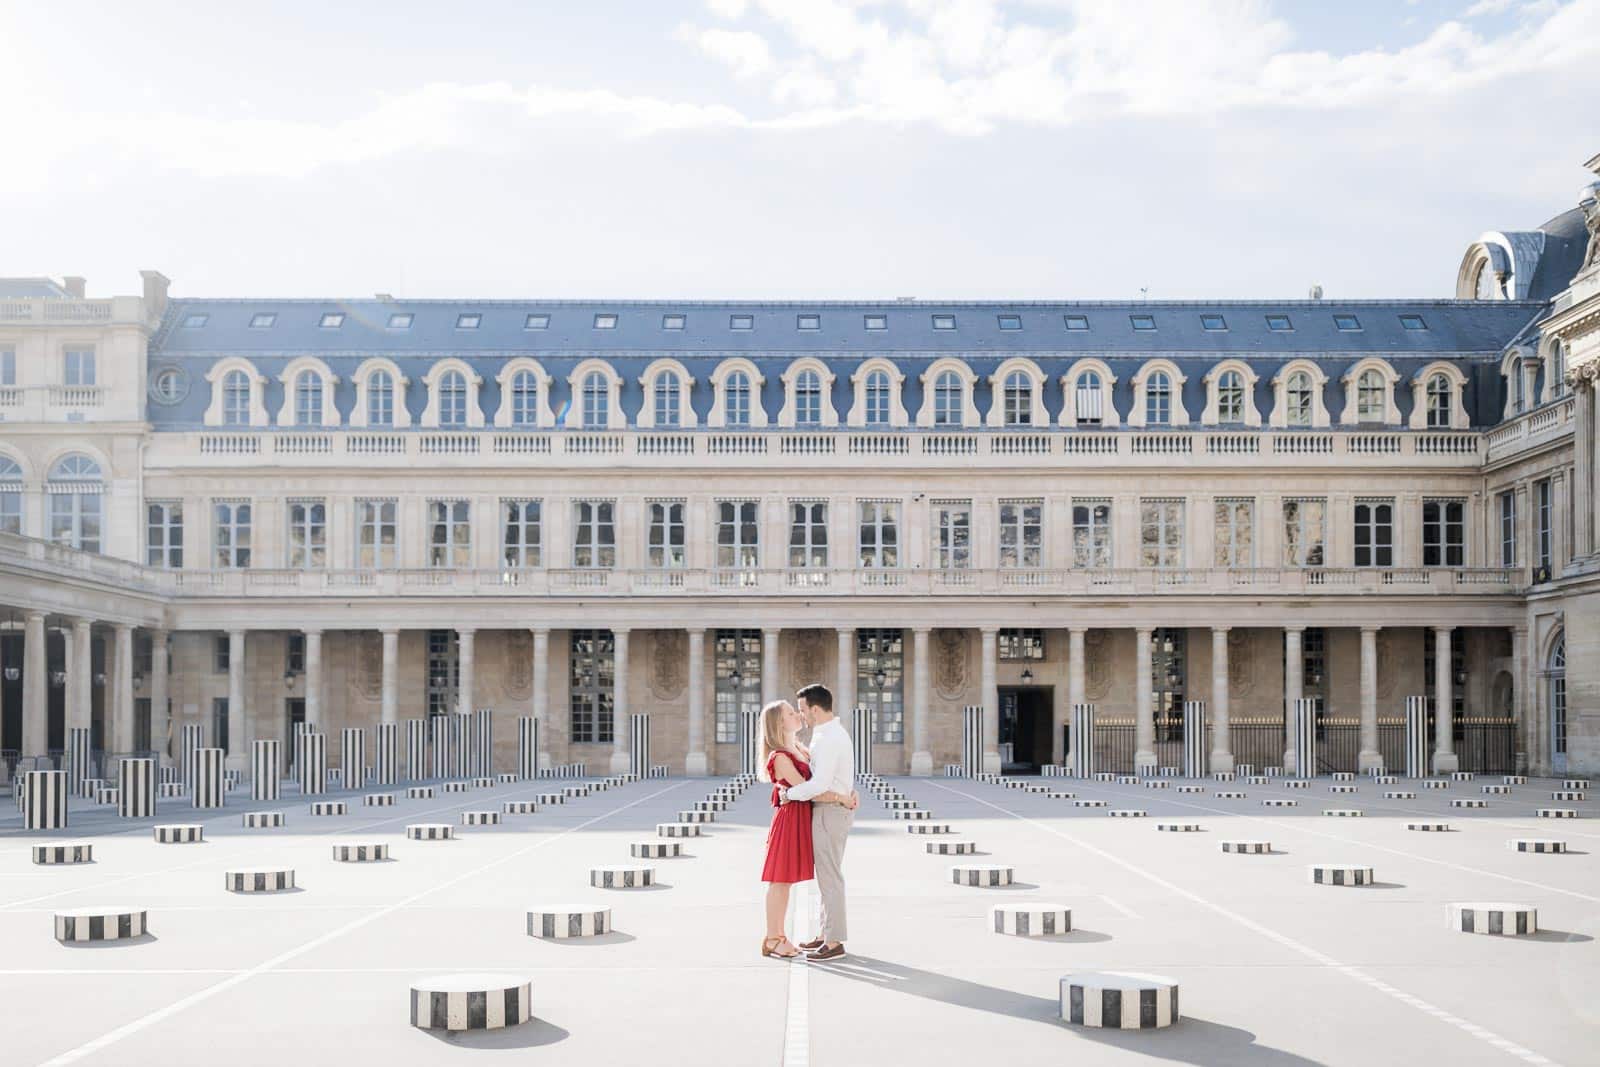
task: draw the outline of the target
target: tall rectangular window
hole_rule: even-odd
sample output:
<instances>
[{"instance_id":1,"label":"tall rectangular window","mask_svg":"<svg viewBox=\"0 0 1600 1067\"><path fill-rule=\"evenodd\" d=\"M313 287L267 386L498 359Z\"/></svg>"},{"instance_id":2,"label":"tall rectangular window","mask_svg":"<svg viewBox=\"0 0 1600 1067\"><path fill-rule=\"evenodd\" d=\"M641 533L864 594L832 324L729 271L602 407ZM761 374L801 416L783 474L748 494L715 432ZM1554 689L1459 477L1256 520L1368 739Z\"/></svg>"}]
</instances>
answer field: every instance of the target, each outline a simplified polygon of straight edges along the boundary
<instances>
[{"instance_id":1,"label":"tall rectangular window","mask_svg":"<svg viewBox=\"0 0 1600 1067\"><path fill-rule=\"evenodd\" d=\"M1042 661L1045 657L1044 630L1035 628L1002 628L998 631L997 644L997 656L1000 661Z\"/></svg>"},{"instance_id":2,"label":"tall rectangular window","mask_svg":"<svg viewBox=\"0 0 1600 1067\"><path fill-rule=\"evenodd\" d=\"M933 506L934 512L934 563L938 570L963 570L971 567L971 506L969 501L936 501Z\"/></svg>"},{"instance_id":3,"label":"tall rectangular window","mask_svg":"<svg viewBox=\"0 0 1600 1067\"><path fill-rule=\"evenodd\" d=\"M0 458L0 533L21 534L23 527L23 496L25 487L20 466L11 460Z\"/></svg>"},{"instance_id":4,"label":"tall rectangular window","mask_svg":"<svg viewBox=\"0 0 1600 1067\"><path fill-rule=\"evenodd\" d=\"M1038 500L1004 501L1000 503L999 560L1001 568L1037 568L1042 566L1042 501Z\"/></svg>"},{"instance_id":5,"label":"tall rectangular window","mask_svg":"<svg viewBox=\"0 0 1600 1067\"><path fill-rule=\"evenodd\" d=\"M459 499L455 500L431 500L427 502L428 524L427 566L438 568L469 568L471 564L471 543L470 500Z\"/></svg>"},{"instance_id":6,"label":"tall rectangular window","mask_svg":"<svg viewBox=\"0 0 1600 1067\"><path fill-rule=\"evenodd\" d=\"M1182 712L1186 694L1186 630L1177 628L1156 628L1152 634L1152 696L1156 741L1176 741L1182 738L1183 719Z\"/></svg>"},{"instance_id":7,"label":"tall rectangular window","mask_svg":"<svg viewBox=\"0 0 1600 1067\"><path fill-rule=\"evenodd\" d=\"M899 566L898 549L898 519L899 503L895 501L858 501L859 533L859 566L866 568L893 568Z\"/></svg>"},{"instance_id":8,"label":"tall rectangular window","mask_svg":"<svg viewBox=\"0 0 1600 1067\"><path fill-rule=\"evenodd\" d=\"M903 644L902 631L895 629L857 629L857 688L858 704L870 710L872 740L876 743L901 743L903 738L904 697L903 690Z\"/></svg>"},{"instance_id":9,"label":"tall rectangular window","mask_svg":"<svg viewBox=\"0 0 1600 1067\"><path fill-rule=\"evenodd\" d=\"M1393 567L1393 501L1389 499L1357 499L1354 508L1354 553L1353 562L1356 567Z\"/></svg>"},{"instance_id":10,"label":"tall rectangular window","mask_svg":"<svg viewBox=\"0 0 1600 1067\"><path fill-rule=\"evenodd\" d=\"M1423 501L1423 565L1433 567L1464 567L1465 528L1464 523L1464 501L1449 499Z\"/></svg>"},{"instance_id":11,"label":"tall rectangular window","mask_svg":"<svg viewBox=\"0 0 1600 1067\"><path fill-rule=\"evenodd\" d=\"M231 664L231 641L228 633L214 634L213 658L214 662L213 668L215 673L225 674L229 672Z\"/></svg>"},{"instance_id":12,"label":"tall rectangular window","mask_svg":"<svg viewBox=\"0 0 1600 1067\"><path fill-rule=\"evenodd\" d=\"M742 713L760 712L761 704L762 633L759 629L715 630L714 641L715 718L716 743L731 744L738 742L740 717Z\"/></svg>"},{"instance_id":13,"label":"tall rectangular window","mask_svg":"<svg viewBox=\"0 0 1600 1067\"><path fill-rule=\"evenodd\" d=\"M615 666L614 634L609 630L572 630L570 646L570 701L569 738L572 743L609 743L613 741L613 713Z\"/></svg>"},{"instance_id":14,"label":"tall rectangular window","mask_svg":"<svg viewBox=\"0 0 1600 1067\"><path fill-rule=\"evenodd\" d=\"M225 697L212 697L212 732L213 746L220 748L227 752L229 748L229 699Z\"/></svg>"},{"instance_id":15,"label":"tall rectangular window","mask_svg":"<svg viewBox=\"0 0 1600 1067\"><path fill-rule=\"evenodd\" d=\"M1325 567L1325 522L1326 498L1291 498L1283 501L1284 538L1283 543L1283 565L1287 567Z\"/></svg>"},{"instance_id":16,"label":"tall rectangular window","mask_svg":"<svg viewBox=\"0 0 1600 1067\"><path fill-rule=\"evenodd\" d=\"M1074 501L1073 512L1073 536L1074 566L1081 569L1104 569L1113 566L1111 515L1110 501Z\"/></svg>"},{"instance_id":17,"label":"tall rectangular window","mask_svg":"<svg viewBox=\"0 0 1600 1067\"><path fill-rule=\"evenodd\" d=\"M1214 503L1214 566L1228 568L1249 568L1255 565L1253 533L1253 498L1218 498Z\"/></svg>"},{"instance_id":18,"label":"tall rectangular window","mask_svg":"<svg viewBox=\"0 0 1600 1067\"><path fill-rule=\"evenodd\" d=\"M541 567L542 501L534 499L506 499L501 501L502 529L502 562L508 568Z\"/></svg>"},{"instance_id":19,"label":"tall rectangular window","mask_svg":"<svg viewBox=\"0 0 1600 1067\"><path fill-rule=\"evenodd\" d=\"M653 568L681 568L686 567L685 502L680 500L657 500L648 502L647 507L649 518L647 532L647 565Z\"/></svg>"},{"instance_id":20,"label":"tall rectangular window","mask_svg":"<svg viewBox=\"0 0 1600 1067\"><path fill-rule=\"evenodd\" d=\"M459 681L459 666L457 632L452 629L436 629L427 631L427 707L429 716L448 714L455 710Z\"/></svg>"},{"instance_id":21,"label":"tall rectangular window","mask_svg":"<svg viewBox=\"0 0 1600 1067\"><path fill-rule=\"evenodd\" d=\"M1516 508L1516 497L1514 489L1499 493L1500 549L1500 565L1506 568L1514 567L1517 561Z\"/></svg>"},{"instance_id":22,"label":"tall rectangular window","mask_svg":"<svg viewBox=\"0 0 1600 1067\"><path fill-rule=\"evenodd\" d=\"M16 386L16 357L14 348L6 347L0 349L0 386Z\"/></svg>"},{"instance_id":23,"label":"tall rectangular window","mask_svg":"<svg viewBox=\"0 0 1600 1067\"><path fill-rule=\"evenodd\" d=\"M1549 478L1535 482L1536 520L1536 551L1538 567L1547 571L1553 566L1553 510L1552 483Z\"/></svg>"},{"instance_id":24,"label":"tall rectangular window","mask_svg":"<svg viewBox=\"0 0 1600 1067\"><path fill-rule=\"evenodd\" d=\"M790 501L789 554L788 567L798 569L826 569L829 564L828 529L828 504L824 501Z\"/></svg>"},{"instance_id":25,"label":"tall rectangular window","mask_svg":"<svg viewBox=\"0 0 1600 1067\"><path fill-rule=\"evenodd\" d=\"M96 356L94 348L70 348L65 351L63 384L69 386L92 386L97 384L96 365Z\"/></svg>"},{"instance_id":26,"label":"tall rectangular window","mask_svg":"<svg viewBox=\"0 0 1600 1067\"><path fill-rule=\"evenodd\" d=\"M286 543L286 567L301 570L324 568L327 564L326 519L326 504L324 500L289 500L286 505L287 538Z\"/></svg>"},{"instance_id":27,"label":"tall rectangular window","mask_svg":"<svg viewBox=\"0 0 1600 1067\"><path fill-rule=\"evenodd\" d=\"M1185 508L1183 500L1169 499L1143 499L1141 503L1141 566L1149 568L1173 569L1183 566Z\"/></svg>"},{"instance_id":28,"label":"tall rectangular window","mask_svg":"<svg viewBox=\"0 0 1600 1067\"><path fill-rule=\"evenodd\" d=\"M360 569L388 569L397 566L397 501L393 499L357 499L355 503L357 549L355 563Z\"/></svg>"},{"instance_id":29,"label":"tall rectangular window","mask_svg":"<svg viewBox=\"0 0 1600 1067\"><path fill-rule=\"evenodd\" d=\"M297 631L292 631L287 634L285 657L285 674L299 675L305 672L305 633Z\"/></svg>"},{"instance_id":30,"label":"tall rectangular window","mask_svg":"<svg viewBox=\"0 0 1600 1067\"><path fill-rule=\"evenodd\" d=\"M1323 698L1325 703L1328 689L1326 629L1319 627L1307 627L1302 634L1301 650L1302 654L1302 696Z\"/></svg>"},{"instance_id":31,"label":"tall rectangular window","mask_svg":"<svg viewBox=\"0 0 1600 1067\"><path fill-rule=\"evenodd\" d=\"M249 501L237 500L218 500L213 502L213 539L215 567L219 569L249 568L251 560L252 518L252 506Z\"/></svg>"},{"instance_id":32,"label":"tall rectangular window","mask_svg":"<svg viewBox=\"0 0 1600 1067\"><path fill-rule=\"evenodd\" d=\"M615 535L615 516L616 502L612 500L587 500L574 502L574 568L614 568L616 564Z\"/></svg>"},{"instance_id":33,"label":"tall rectangular window","mask_svg":"<svg viewBox=\"0 0 1600 1067\"><path fill-rule=\"evenodd\" d=\"M183 514L181 501L152 501L147 504L147 566L179 570L183 565Z\"/></svg>"},{"instance_id":34,"label":"tall rectangular window","mask_svg":"<svg viewBox=\"0 0 1600 1067\"><path fill-rule=\"evenodd\" d=\"M725 500L717 502L718 520L716 535L716 567L728 569L753 569L759 566L758 506L755 500Z\"/></svg>"}]
</instances>

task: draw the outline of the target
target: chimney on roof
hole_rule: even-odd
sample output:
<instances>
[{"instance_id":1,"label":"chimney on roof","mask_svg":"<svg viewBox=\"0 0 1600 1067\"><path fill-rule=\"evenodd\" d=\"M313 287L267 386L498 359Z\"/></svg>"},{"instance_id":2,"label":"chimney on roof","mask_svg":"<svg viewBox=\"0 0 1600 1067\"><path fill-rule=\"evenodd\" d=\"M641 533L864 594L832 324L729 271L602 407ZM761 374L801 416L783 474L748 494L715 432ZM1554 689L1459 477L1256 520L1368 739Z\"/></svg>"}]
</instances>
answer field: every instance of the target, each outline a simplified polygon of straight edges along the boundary
<instances>
[{"instance_id":1,"label":"chimney on roof","mask_svg":"<svg viewBox=\"0 0 1600 1067\"><path fill-rule=\"evenodd\" d=\"M63 286L72 299L84 299L86 290L86 279L78 276L63 276Z\"/></svg>"},{"instance_id":2,"label":"chimney on roof","mask_svg":"<svg viewBox=\"0 0 1600 1067\"><path fill-rule=\"evenodd\" d=\"M376 299L382 302L393 302L394 298L390 293L380 292L375 294Z\"/></svg>"},{"instance_id":3,"label":"chimney on roof","mask_svg":"<svg viewBox=\"0 0 1600 1067\"><path fill-rule=\"evenodd\" d=\"M1310 287L1309 294L1309 299L1315 301L1319 301L1323 299L1323 287L1319 284L1314 284Z\"/></svg>"},{"instance_id":4,"label":"chimney on roof","mask_svg":"<svg viewBox=\"0 0 1600 1067\"><path fill-rule=\"evenodd\" d=\"M159 318L163 316L168 304L168 292L171 280L156 270L142 270L140 273L143 280L143 296L147 312L152 318Z\"/></svg>"}]
</instances>

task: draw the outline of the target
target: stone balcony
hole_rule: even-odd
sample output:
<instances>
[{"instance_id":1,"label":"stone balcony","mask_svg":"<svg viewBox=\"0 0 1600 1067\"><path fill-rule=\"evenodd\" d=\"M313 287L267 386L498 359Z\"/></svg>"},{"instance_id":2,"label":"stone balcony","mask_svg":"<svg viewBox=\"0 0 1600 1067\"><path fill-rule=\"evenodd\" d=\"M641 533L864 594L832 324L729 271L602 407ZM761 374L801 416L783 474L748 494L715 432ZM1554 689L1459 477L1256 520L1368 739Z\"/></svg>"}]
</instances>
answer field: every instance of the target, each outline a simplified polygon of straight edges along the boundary
<instances>
[{"instance_id":1,"label":"stone balcony","mask_svg":"<svg viewBox=\"0 0 1600 1067\"><path fill-rule=\"evenodd\" d=\"M1560 400L1515 417L1484 433L1484 463L1490 467L1571 436L1575 428L1576 403L1573 397L1569 396Z\"/></svg>"},{"instance_id":2,"label":"stone balcony","mask_svg":"<svg viewBox=\"0 0 1600 1067\"><path fill-rule=\"evenodd\" d=\"M91 325L132 324L145 325L143 301L134 295L99 299L72 299L37 297L0 299L0 325Z\"/></svg>"}]
</instances>

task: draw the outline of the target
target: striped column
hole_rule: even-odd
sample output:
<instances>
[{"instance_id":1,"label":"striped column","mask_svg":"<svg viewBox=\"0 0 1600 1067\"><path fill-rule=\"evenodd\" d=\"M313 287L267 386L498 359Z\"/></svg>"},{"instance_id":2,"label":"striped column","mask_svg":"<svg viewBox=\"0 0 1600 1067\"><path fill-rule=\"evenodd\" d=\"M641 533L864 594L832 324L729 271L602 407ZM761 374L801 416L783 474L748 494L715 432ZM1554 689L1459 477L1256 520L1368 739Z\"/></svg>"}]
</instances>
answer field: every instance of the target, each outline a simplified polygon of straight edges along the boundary
<instances>
[{"instance_id":1,"label":"striped column","mask_svg":"<svg viewBox=\"0 0 1600 1067\"><path fill-rule=\"evenodd\" d=\"M66 747L64 758L70 786L74 793L83 796L89 796L89 788L85 784L91 776L90 752L90 728L69 728L67 732Z\"/></svg>"},{"instance_id":2,"label":"striped column","mask_svg":"<svg viewBox=\"0 0 1600 1067\"><path fill-rule=\"evenodd\" d=\"M1183 707L1184 748L1183 763L1183 776L1193 778L1204 778L1207 772L1207 749L1205 733L1206 705L1204 701L1185 701Z\"/></svg>"},{"instance_id":3,"label":"striped column","mask_svg":"<svg viewBox=\"0 0 1600 1067\"><path fill-rule=\"evenodd\" d=\"M463 777L473 777L481 775L477 765L478 748L477 741L478 722L474 712L459 712L461 727L460 735L461 753L461 762L458 774Z\"/></svg>"},{"instance_id":4,"label":"striped column","mask_svg":"<svg viewBox=\"0 0 1600 1067\"><path fill-rule=\"evenodd\" d=\"M225 786L225 750L218 748L201 748L195 750L194 781L191 785L192 807L199 809L219 808L224 806Z\"/></svg>"},{"instance_id":5,"label":"striped column","mask_svg":"<svg viewBox=\"0 0 1600 1067\"><path fill-rule=\"evenodd\" d=\"M493 710L489 708L480 708L474 712L475 730L473 743L474 757L473 776L490 776L494 773L493 768Z\"/></svg>"},{"instance_id":6,"label":"striped column","mask_svg":"<svg viewBox=\"0 0 1600 1067\"><path fill-rule=\"evenodd\" d=\"M538 748L539 723L537 717L531 715L518 717L518 777L523 780L536 780L538 765L537 760Z\"/></svg>"},{"instance_id":7,"label":"striped column","mask_svg":"<svg viewBox=\"0 0 1600 1067\"><path fill-rule=\"evenodd\" d=\"M1295 775L1300 778L1312 778L1316 776L1317 762L1316 739L1316 721L1320 698L1303 698L1295 701L1292 734L1295 756Z\"/></svg>"},{"instance_id":8,"label":"striped column","mask_svg":"<svg viewBox=\"0 0 1600 1067\"><path fill-rule=\"evenodd\" d=\"M326 735L321 733L305 733L296 738L300 750L297 765L297 774L302 796L324 794L327 790L327 768Z\"/></svg>"},{"instance_id":9,"label":"striped column","mask_svg":"<svg viewBox=\"0 0 1600 1067\"><path fill-rule=\"evenodd\" d=\"M447 731L447 768L449 777L457 779L466 777L467 750L466 737L469 716L465 713L457 712L448 716Z\"/></svg>"},{"instance_id":10,"label":"striped column","mask_svg":"<svg viewBox=\"0 0 1600 1067\"><path fill-rule=\"evenodd\" d=\"M1426 696L1407 696L1405 708L1405 775L1410 778L1426 777L1428 770L1427 701Z\"/></svg>"},{"instance_id":11,"label":"striped column","mask_svg":"<svg viewBox=\"0 0 1600 1067\"><path fill-rule=\"evenodd\" d=\"M194 780L195 751L204 746L203 726L199 724L185 724L182 728L180 751L181 757L182 780L185 785L192 787Z\"/></svg>"},{"instance_id":12,"label":"striped column","mask_svg":"<svg viewBox=\"0 0 1600 1067\"><path fill-rule=\"evenodd\" d=\"M982 733L984 708L980 705L968 705L963 708L963 734L961 768L960 773L962 777L972 778L982 771L983 738Z\"/></svg>"},{"instance_id":13,"label":"striped column","mask_svg":"<svg viewBox=\"0 0 1600 1067\"><path fill-rule=\"evenodd\" d=\"M124 758L119 761L118 772L118 811L120 816L126 818L142 818L154 815L156 798L156 767L154 758Z\"/></svg>"},{"instance_id":14,"label":"striped column","mask_svg":"<svg viewBox=\"0 0 1600 1067\"><path fill-rule=\"evenodd\" d=\"M376 785L391 786L397 782L399 724L394 722L381 722L377 728L377 746L375 772Z\"/></svg>"},{"instance_id":15,"label":"striped column","mask_svg":"<svg viewBox=\"0 0 1600 1067\"><path fill-rule=\"evenodd\" d=\"M759 732L759 712L746 711L740 713L739 728L740 758L740 773L751 774L756 773L756 763Z\"/></svg>"},{"instance_id":16,"label":"striped column","mask_svg":"<svg viewBox=\"0 0 1600 1067\"><path fill-rule=\"evenodd\" d=\"M67 771L26 771L22 777L24 792L22 813L24 830L43 830L65 828L68 824L68 798L70 787Z\"/></svg>"},{"instance_id":17,"label":"striped column","mask_svg":"<svg viewBox=\"0 0 1600 1067\"><path fill-rule=\"evenodd\" d=\"M630 731L630 771L641 779L648 777L651 765L650 760L650 716L646 713L629 715Z\"/></svg>"},{"instance_id":18,"label":"striped column","mask_svg":"<svg viewBox=\"0 0 1600 1067\"><path fill-rule=\"evenodd\" d=\"M257 739L252 742L251 753L252 785L252 800L278 800L281 794L281 780L280 775L282 742L275 739Z\"/></svg>"},{"instance_id":19,"label":"striped column","mask_svg":"<svg viewBox=\"0 0 1600 1067\"><path fill-rule=\"evenodd\" d=\"M427 722L421 718L406 719L406 778L411 781L419 781L427 778Z\"/></svg>"},{"instance_id":20,"label":"striped column","mask_svg":"<svg viewBox=\"0 0 1600 1067\"><path fill-rule=\"evenodd\" d=\"M364 729L347 727L342 729L341 744L341 776L343 789L358 790L365 787L366 750Z\"/></svg>"},{"instance_id":21,"label":"striped column","mask_svg":"<svg viewBox=\"0 0 1600 1067\"><path fill-rule=\"evenodd\" d=\"M855 753L856 773L872 773L872 750L871 709L858 705L852 712L852 737Z\"/></svg>"},{"instance_id":22,"label":"striped column","mask_svg":"<svg viewBox=\"0 0 1600 1067\"><path fill-rule=\"evenodd\" d=\"M1092 776L1094 765L1094 703L1077 703L1072 705L1071 718L1072 748L1068 764L1070 776L1087 780Z\"/></svg>"},{"instance_id":23,"label":"striped column","mask_svg":"<svg viewBox=\"0 0 1600 1067\"><path fill-rule=\"evenodd\" d=\"M449 776L449 720L452 716L447 714L430 716L428 720L430 749L430 778L438 780Z\"/></svg>"}]
</instances>

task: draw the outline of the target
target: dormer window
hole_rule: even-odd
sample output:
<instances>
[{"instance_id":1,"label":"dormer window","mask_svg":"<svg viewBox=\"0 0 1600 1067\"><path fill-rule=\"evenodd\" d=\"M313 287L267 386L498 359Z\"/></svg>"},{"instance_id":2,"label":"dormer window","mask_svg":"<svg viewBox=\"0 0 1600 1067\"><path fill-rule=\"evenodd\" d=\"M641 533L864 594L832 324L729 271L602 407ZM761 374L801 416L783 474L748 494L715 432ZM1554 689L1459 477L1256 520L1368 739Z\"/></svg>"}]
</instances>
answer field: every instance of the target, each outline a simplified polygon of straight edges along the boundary
<instances>
[{"instance_id":1,"label":"dormer window","mask_svg":"<svg viewBox=\"0 0 1600 1067\"><path fill-rule=\"evenodd\" d=\"M617 324L617 315L613 313L598 313L594 316L593 323L593 328L597 330L612 330L616 328Z\"/></svg>"},{"instance_id":2,"label":"dormer window","mask_svg":"<svg viewBox=\"0 0 1600 1067\"><path fill-rule=\"evenodd\" d=\"M1422 316L1413 314L1405 314L1400 316L1400 322L1404 329L1410 331L1416 331L1427 330L1428 328Z\"/></svg>"},{"instance_id":3,"label":"dormer window","mask_svg":"<svg viewBox=\"0 0 1600 1067\"><path fill-rule=\"evenodd\" d=\"M1133 330L1142 332L1155 331L1157 327L1153 315L1138 314L1129 316Z\"/></svg>"},{"instance_id":4,"label":"dormer window","mask_svg":"<svg viewBox=\"0 0 1600 1067\"><path fill-rule=\"evenodd\" d=\"M729 327L731 330L742 331L748 331L753 329L753 315L747 314L735 314L730 316Z\"/></svg>"},{"instance_id":5,"label":"dormer window","mask_svg":"<svg viewBox=\"0 0 1600 1067\"><path fill-rule=\"evenodd\" d=\"M956 329L956 323L955 316L950 314L936 314L932 316L932 326L934 330L941 331L950 331Z\"/></svg>"},{"instance_id":6,"label":"dormer window","mask_svg":"<svg viewBox=\"0 0 1600 1067\"><path fill-rule=\"evenodd\" d=\"M801 331L815 331L820 330L820 315L814 314L799 314L796 321L797 329Z\"/></svg>"},{"instance_id":7,"label":"dormer window","mask_svg":"<svg viewBox=\"0 0 1600 1067\"><path fill-rule=\"evenodd\" d=\"M273 327L275 323L277 315L273 312L262 312L253 314L249 322L249 327L253 329L267 329Z\"/></svg>"},{"instance_id":8,"label":"dormer window","mask_svg":"<svg viewBox=\"0 0 1600 1067\"><path fill-rule=\"evenodd\" d=\"M1201 317L1202 328L1206 331L1211 332L1226 331L1227 327L1224 316L1219 314L1203 314Z\"/></svg>"},{"instance_id":9,"label":"dormer window","mask_svg":"<svg viewBox=\"0 0 1600 1067\"><path fill-rule=\"evenodd\" d=\"M1088 331L1090 327L1088 317L1085 315L1074 314L1064 315L1065 328L1069 331L1075 332Z\"/></svg>"},{"instance_id":10,"label":"dormer window","mask_svg":"<svg viewBox=\"0 0 1600 1067\"><path fill-rule=\"evenodd\" d=\"M686 316L680 313L671 313L663 315L661 329L668 331L681 331L685 329L686 323Z\"/></svg>"},{"instance_id":11,"label":"dormer window","mask_svg":"<svg viewBox=\"0 0 1600 1067\"><path fill-rule=\"evenodd\" d=\"M1290 317L1286 315L1271 314L1266 316L1266 323L1270 331L1277 332L1287 332L1293 329Z\"/></svg>"},{"instance_id":12,"label":"dormer window","mask_svg":"<svg viewBox=\"0 0 1600 1067\"><path fill-rule=\"evenodd\" d=\"M549 329L550 317L548 313L530 313L526 316L524 330L545 330Z\"/></svg>"},{"instance_id":13,"label":"dormer window","mask_svg":"<svg viewBox=\"0 0 1600 1067\"><path fill-rule=\"evenodd\" d=\"M1358 317L1350 314L1335 314L1334 319L1336 329L1342 332L1357 332L1362 330Z\"/></svg>"},{"instance_id":14,"label":"dormer window","mask_svg":"<svg viewBox=\"0 0 1600 1067\"><path fill-rule=\"evenodd\" d=\"M999 328L1003 331L1020 331L1022 328L1022 321L1019 315L998 315L998 322Z\"/></svg>"},{"instance_id":15,"label":"dormer window","mask_svg":"<svg viewBox=\"0 0 1600 1067\"><path fill-rule=\"evenodd\" d=\"M864 328L869 331L883 331L887 329L887 320L886 315L880 314L869 314L864 316Z\"/></svg>"},{"instance_id":16,"label":"dormer window","mask_svg":"<svg viewBox=\"0 0 1600 1067\"><path fill-rule=\"evenodd\" d=\"M336 312L329 312L322 315L319 322L319 327L325 329L336 329L341 328L345 317L344 313Z\"/></svg>"},{"instance_id":17,"label":"dormer window","mask_svg":"<svg viewBox=\"0 0 1600 1067\"><path fill-rule=\"evenodd\" d=\"M480 313L462 313L458 315L455 328L459 330L475 330L479 328L482 317Z\"/></svg>"},{"instance_id":18,"label":"dormer window","mask_svg":"<svg viewBox=\"0 0 1600 1067\"><path fill-rule=\"evenodd\" d=\"M209 315L205 313L193 313L188 315L183 319L182 326L186 329L196 329L204 327L208 323Z\"/></svg>"},{"instance_id":19,"label":"dormer window","mask_svg":"<svg viewBox=\"0 0 1600 1067\"><path fill-rule=\"evenodd\" d=\"M414 317L412 313L392 313L389 317L387 324L387 328L391 330L406 330L410 329L413 323Z\"/></svg>"}]
</instances>

